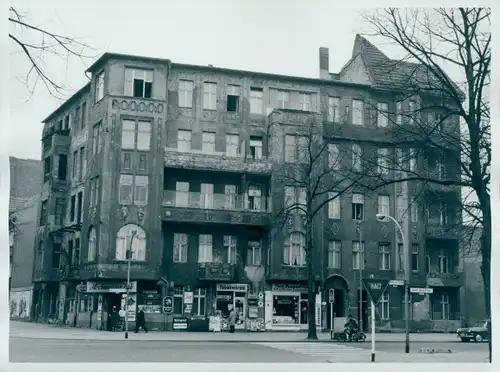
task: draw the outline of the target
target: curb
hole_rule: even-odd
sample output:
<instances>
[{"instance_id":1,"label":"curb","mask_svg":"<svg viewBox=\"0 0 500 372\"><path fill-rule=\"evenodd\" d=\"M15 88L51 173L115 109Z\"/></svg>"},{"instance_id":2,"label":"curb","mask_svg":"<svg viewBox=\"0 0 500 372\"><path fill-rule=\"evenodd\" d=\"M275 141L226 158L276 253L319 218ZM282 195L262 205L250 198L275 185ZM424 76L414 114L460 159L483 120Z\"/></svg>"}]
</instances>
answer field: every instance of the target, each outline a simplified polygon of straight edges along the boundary
<instances>
[{"instance_id":1,"label":"curb","mask_svg":"<svg viewBox=\"0 0 500 372\"><path fill-rule=\"evenodd\" d=\"M347 342L340 342L329 340L309 340L305 339L299 340L273 340L259 339L253 340L209 339L205 340L169 339L135 339L131 338L127 339L105 339L74 337L76 338L56 337L39 337L21 336L9 335L9 339L17 339L32 340L36 339L41 340L81 341L115 342L160 342L189 343L200 342L223 343L301 343L305 342L316 343L329 343L354 347L363 343ZM433 341L420 340L416 341L410 343L460 343L460 341ZM400 341L392 340L381 340L375 342L380 343L397 343L399 344L404 343L404 340ZM371 341L365 341L365 343L369 343Z\"/></svg>"}]
</instances>

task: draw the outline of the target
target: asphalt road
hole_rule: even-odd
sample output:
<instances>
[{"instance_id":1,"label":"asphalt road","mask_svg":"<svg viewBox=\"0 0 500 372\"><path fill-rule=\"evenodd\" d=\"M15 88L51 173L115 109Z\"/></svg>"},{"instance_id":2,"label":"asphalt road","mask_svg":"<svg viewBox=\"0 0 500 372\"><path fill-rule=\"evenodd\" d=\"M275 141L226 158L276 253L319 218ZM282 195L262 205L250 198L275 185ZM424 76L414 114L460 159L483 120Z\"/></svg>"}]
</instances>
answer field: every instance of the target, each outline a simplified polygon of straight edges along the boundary
<instances>
[{"instance_id":1,"label":"asphalt road","mask_svg":"<svg viewBox=\"0 0 500 372\"><path fill-rule=\"evenodd\" d=\"M208 362L270 363L276 362L285 363L316 362L369 362L369 357L371 344L367 342L337 345L337 343L303 343L291 342L285 343L215 342L138 341L99 341L16 338L12 337L10 343L10 362L63 362L70 363L93 362ZM448 356L446 361L453 362L457 356L466 354L483 357L487 355L487 344L467 343L469 344L451 343L430 344L426 343L411 343L412 353L417 353L420 348L430 348L451 349L453 353ZM377 343L377 351L382 358L387 361L395 361L403 355L404 343Z\"/></svg>"}]
</instances>

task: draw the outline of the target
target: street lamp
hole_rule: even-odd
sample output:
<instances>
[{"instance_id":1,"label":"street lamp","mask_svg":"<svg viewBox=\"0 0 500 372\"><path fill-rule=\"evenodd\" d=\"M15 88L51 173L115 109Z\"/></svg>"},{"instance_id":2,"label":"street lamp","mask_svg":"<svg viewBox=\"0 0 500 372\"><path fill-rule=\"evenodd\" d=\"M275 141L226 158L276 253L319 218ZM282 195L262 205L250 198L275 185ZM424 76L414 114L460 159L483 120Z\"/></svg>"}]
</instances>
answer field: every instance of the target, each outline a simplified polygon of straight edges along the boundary
<instances>
[{"instance_id":1,"label":"street lamp","mask_svg":"<svg viewBox=\"0 0 500 372\"><path fill-rule=\"evenodd\" d=\"M129 301L130 279L131 264L132 254L132 246L133 240L137 233L136 229L131 231L131 236L129 246L127 250L126 249L127 271L127 281L126 288L125 311L125 339L128 339L128 311Z\"/></svg>"},{"instance_id":2,"label":"street lamp","mask_svg":"<svg viewBox=\"0 0 500 372\"><path fill-rule=\"evenodd\" d=\"M409 330L409 308L410 304L409 299L409 264L408 249L402 227L396 219L389 215L381 214L376 214L377 221L383 222L386 218L394 222L397 228L400 233L403 246L404 258L404 298L405 306L404 304L405 322L405 353L409 353L410 349Z\"/></svg>"}]
</instances>

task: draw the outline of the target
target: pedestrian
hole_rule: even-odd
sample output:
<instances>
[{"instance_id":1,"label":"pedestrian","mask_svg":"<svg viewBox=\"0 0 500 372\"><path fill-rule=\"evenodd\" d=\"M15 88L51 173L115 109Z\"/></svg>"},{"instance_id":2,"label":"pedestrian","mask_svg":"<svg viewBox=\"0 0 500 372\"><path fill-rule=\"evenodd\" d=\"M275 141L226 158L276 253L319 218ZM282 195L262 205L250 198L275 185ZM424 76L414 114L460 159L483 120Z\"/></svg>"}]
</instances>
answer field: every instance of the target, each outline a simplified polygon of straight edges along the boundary
<instances>
[{"instance_id":1,"label":"pedestrian","mask_svg":"<svg viewBox=\"0 0 500 372\"><path fill-rule=\"evenodd\" d=\"M233 306L228 318L229 328L229 332L234 334L237 315L235 310Z\"/></svg>"},{"instance_id":2,"label":"pedestrian","mask_svg":"<svg viewBox=\"0 0 500 372\"><path fill-rule=\"evenodd\" d=\"M140 309L137 315L137 317L135 329L135 333L138 333L140 328L142 327L144 329L145 333L148 333L148 330L146 326L145 318L145 314L143 310L144 309Z\"/></svg>"},{"instance_id":3,"label":"pedestrian","mask_svg":"<svg viewBox=\"0 0 500 372\"><path fill-rule=\"evenodd\" d=\"M113 306L111 314L111 325L112 331L117 331L117 330L119 326L119 315L116 306Z\"/></svg>"}]
</instances>

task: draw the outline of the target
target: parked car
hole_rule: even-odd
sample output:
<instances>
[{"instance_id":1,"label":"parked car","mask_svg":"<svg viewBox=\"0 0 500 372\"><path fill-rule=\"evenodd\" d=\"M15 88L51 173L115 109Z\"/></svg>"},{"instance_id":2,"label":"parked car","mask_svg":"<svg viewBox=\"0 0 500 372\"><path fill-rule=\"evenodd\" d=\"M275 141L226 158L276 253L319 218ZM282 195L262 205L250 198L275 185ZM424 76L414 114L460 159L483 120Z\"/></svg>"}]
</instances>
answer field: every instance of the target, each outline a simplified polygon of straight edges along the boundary
<instances>
[{"instance_id":1,"label":"parked car","mask_svg":"<svg viewBox=\"0 0 500 372\"><path fill-rule=\"evenodd\" d=\"M489 336L489 332L491 327L490 320L483 320L478 322L475 326L467 328L461 328L457 329L457 335L461 340L463 342L468 342L472 340L476 342L481 342L485 340L488 340Z\"/></svg>"}]
</instances>

